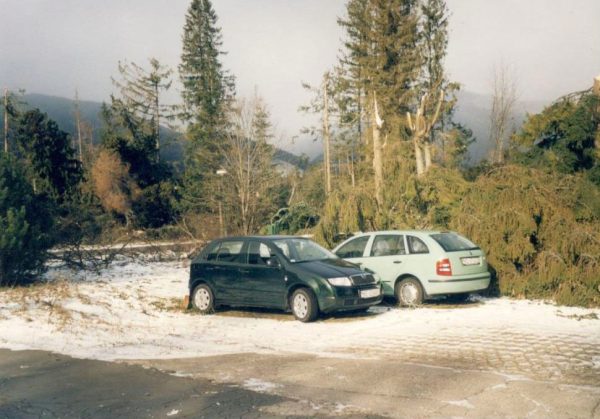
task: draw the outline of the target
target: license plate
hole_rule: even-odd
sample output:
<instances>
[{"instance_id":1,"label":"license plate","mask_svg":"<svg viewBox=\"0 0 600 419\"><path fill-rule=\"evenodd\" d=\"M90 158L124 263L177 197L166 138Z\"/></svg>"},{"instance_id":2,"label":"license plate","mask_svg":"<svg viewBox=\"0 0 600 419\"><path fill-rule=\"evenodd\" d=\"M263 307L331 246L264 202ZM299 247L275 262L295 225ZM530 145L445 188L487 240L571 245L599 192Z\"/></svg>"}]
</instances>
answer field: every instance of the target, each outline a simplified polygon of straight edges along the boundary
<instances>
[{"instance_id":1,"label":"license plate","mask_svg":"<svg viewBox=\"0 0 600 419\"><path fill-rule=\"evenodd\" d=\"M464 257L466 258L461 258L461 261L464 266L468 266L479 265L480 263L480 258L478 257Z\"/></svg>"},{"instance_id":2,"label":"license plate","mask_svg":"<svg viewBox=\"0 0 600 419\"><path fill-rule=\"evenodd\" d=\"M377 288L373 289L363 290L360 291L360 297L364 299L372 298L376 297L380 295L380 290Z\"/></svg>"}]
</instances>

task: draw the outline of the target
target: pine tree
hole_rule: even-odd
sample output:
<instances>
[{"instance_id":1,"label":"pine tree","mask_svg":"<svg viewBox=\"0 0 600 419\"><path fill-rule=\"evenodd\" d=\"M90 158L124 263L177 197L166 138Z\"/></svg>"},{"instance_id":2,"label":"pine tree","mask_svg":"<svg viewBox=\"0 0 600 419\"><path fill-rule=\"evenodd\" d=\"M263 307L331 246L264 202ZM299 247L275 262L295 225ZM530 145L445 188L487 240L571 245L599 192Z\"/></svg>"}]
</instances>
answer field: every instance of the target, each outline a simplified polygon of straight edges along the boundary
<instances>
[{"instance_id":1,"label":"pine tree","mask_svg":"<svg viewBox=\"0 0 600 419\"><path fill-rule=\"evenodd\" d=\"M340 25L345 28L347 37L345 43L346 53L341 64L347 68L347 72L354 81L347 85L353 90L355 101L354 109L366 110L366 120L370 128L370 138L372 142L372 158L376 199L379 205L383 205L383 159L383 148L389 135L399 140L406 137L406 123L404 115L414 106L415 92L414 87L417 82L421 69L421 57L418 45L418 12L416 0L350 0L347 7L348 14L346 19L339 19Z\"/></svg>"},{"instance_id":2,"label":"pine tree","mask_svg":"<svg viewBox=\"0 0 600 419\"><path fill-rule=\"evenodd\" d=\"M28 281L33 275L42 271L47 257L47 251L53 244L51 237L52 222L42 197L36 198L31 187L27 181L22 165L11 156L3 154L0 157L0 286L11 286Z\"/></svg>"},{"instance_id":3,"label":"pine tree","mask_svg":"<svg viewBox=\"0 0 600 419\"><path fill-rule=\"evenodd\" d=\"M119 72L122 80L113 79L113 83L119 89L120 101L112 100L113 104L126 107L131 114L135 115L140 123L146 125L154 140L155 158L157 162L160 161L161 140L160 136L161 126L174 118L175 110L173 106L167 105L162 102L162 94L168 90L172 83L170 77L173 71L154 58L150 58L150 69L148 70L133 62L119 62Z\"/></svg>"},{"instance_id":4,"label":"pine tree","mask_svg":"<svg viewBox=\"0 0 600 419\"><path fill-rule=\"evenodd\" d=\"M192 0L186 16L183 37L183 48L179 70L181 80L183 87L184 119L188 124L187 136L188 142L186 153L186 169L184 177L185 189L184 197L186 209L207 209L207 197L211 192L217 179L215 174L221 163L220 148L219 143L223 141L227 120L226 115L234 94L234 79L223 69L221 58L224 53L222 49L222 35L217 23L217 17L210 0Z\"/></svg>"},{"instance_id":5,"label":"pine tree","mask_svg":"<svg viewBox=\"0 0 600 419\"><path fill-rule=\"evenodd\" d=\"M59 203L69 199L76 193L82 178L82 172L80 163L75 156L75 151L71 146L71 142L67 133L61 130L55 122L36 109L22 113L17 122L16 142L18 146L18 155L24 160L30 180L36 193L44 193L49 195Z\"/></svg>"}]
</instances>

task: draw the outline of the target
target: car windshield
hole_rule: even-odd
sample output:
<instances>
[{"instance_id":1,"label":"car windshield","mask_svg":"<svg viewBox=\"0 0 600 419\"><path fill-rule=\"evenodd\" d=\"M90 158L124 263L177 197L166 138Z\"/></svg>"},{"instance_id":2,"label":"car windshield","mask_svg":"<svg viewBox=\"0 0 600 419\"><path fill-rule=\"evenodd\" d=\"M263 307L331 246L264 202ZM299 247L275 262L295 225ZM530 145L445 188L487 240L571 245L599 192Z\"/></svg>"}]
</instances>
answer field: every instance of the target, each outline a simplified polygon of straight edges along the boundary
<instances>
[{"instance_id":1,"label":"car windshield","mask_svg":"<svg viewBox=\"0 0 600 419\"><path fill-rule=\"evenodd\" d=\"M469 250L475 250L480 248L474 244L467 239L454 233L441 233L439 234L432 234L431 236L444 250L449 252Z\"/></svg>"},{"instance_id":2,"label":"car windshield","mask_svg":"<svg viewBox=\"0 0 600 419\"><path fill-rule=\"evenodd\" d=\"M272 241L282 252L289 261L293 263L304 262L328 259L337 259L337 256L309 239L297 238L287 238L283 239L279 239Z\"/></svg>"}]
</instances>

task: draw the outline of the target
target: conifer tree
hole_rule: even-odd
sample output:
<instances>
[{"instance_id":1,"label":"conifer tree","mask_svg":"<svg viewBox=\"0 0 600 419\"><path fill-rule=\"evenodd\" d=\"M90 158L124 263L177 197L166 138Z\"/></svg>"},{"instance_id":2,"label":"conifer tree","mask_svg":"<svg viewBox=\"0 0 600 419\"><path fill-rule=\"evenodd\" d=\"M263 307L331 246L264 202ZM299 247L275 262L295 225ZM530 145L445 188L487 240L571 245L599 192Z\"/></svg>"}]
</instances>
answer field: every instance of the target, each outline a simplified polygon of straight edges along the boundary
<instances>
[{"instance_id":1,"label":"conifer tree","mask_svg":"<svg viewBox=\"0 0 600 419\"><path fill-rule=\"evenodd\" d=\"M182 93L184 105L183 119L188 123L187 137L188 145L186 152L185 191L184 198L187 209L206 208L207 196L211 192L215 178L215 174L221 162L219 143L223 141L227 119L226 114L234 94L234 79L223 69L221 58L223 54L221 30L218 26L217 17L210 0L192 0L187 13L183 36L183 47L179 69L183 89Z\"/></svg>"},{"instance_id":2,"label":"conifer tree","mask_svg":"<svg viewBox=\"0 0 600 419\"><path fill-rule=\"evenodd\" d=\"M43 270L45 261L48 256L46 252L53 244L51 232L52 228L52 222L43 198L34 195L31 185L27 182L23 167L14 157L1 153L0 158L0 286L11 286L26 282L33 275Z\"/></svg>"},{"instance_id":3,"label":"conifer tree","mask_svg":"<svg viewBox=\"0 0 600 419\"><path fill-rule=\"evenodd\" d=\"M30 180L36 193L44 193L49 195L59 202L67 201L76 191L82 178L81 163L75 158L75 151L71 146L71 142L67 133L61 130L55 122L36 109L26 112L20 116L17 124L16 141L18 148L18 153L25 163Z\"/></svg>"},{"instance_id":4,"label":"conifer tree","mask_svg":"<svg viewBox=\"0 0 600 419\"><path fill-rule=\"evenodd\" d=\"M151 58L149 71L134 62L119 62L119 72L122 80L113 79L113 83L119 90L120 96L117 101L113 96L113 105L126 107L130 113L136 116L141 124L145 124L147 129L154 138L155 157L156 161L160 161L160 153L161 143L160 132L161 126L174 118L175 108L162 102L162 94L168 90L172 83L171 78L172 70L161 64L156 58Z\"/></svg>"},{"instance_id":5,"label":"conifer tree","mask_svg":"<svg viewBox=\"0 0 600 419\"><path fill-rule=\"evenodd\" d=\"M340 25L345 28L347 36L345 43L346 53L342 61L354 81L351 85L359 93L355 95L357 102L354 109L366 109L366 119L370 127L370 138L372 142L373 167L376 199L379 205L383 205L383 148L387 137L392 136L398 139L406 136L404 115L414 105L415 93L414 88L421 70L421 57L418 45L418 4L416 0L350 0L347 7L348 13L346 19L339 19Z\"/></svg>"}]
</instances>

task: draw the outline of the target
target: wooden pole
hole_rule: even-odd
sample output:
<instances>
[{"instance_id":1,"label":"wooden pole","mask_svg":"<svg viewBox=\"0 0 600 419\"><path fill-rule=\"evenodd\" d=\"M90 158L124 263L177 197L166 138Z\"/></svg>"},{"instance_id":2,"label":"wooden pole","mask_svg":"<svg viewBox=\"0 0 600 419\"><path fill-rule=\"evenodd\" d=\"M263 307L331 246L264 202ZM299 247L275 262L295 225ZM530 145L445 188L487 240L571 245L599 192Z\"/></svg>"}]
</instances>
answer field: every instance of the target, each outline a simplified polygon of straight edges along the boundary
<instances>
[{"instance_id":1,"label":"wooden pole","mask_svg":"<svg viewBox=\"0 0 600 419\"><path fill-rule=\"evenodd\" d=\"M4 153L8 153L9 149L8 142L8 90L6 87L4 90Z\"/></svg>"},{"instance_id":2,"label":"wooden pole","mask_svg":"<svg viewBox=\"0 0 600 419\"><path fill-rule=\"evenodd\" d=\"M597 158L600 159L600 122L599 122L596 133L595 143L596 153ZM600 75L594 79L593 92L600 100ZM600 104L599 104L596 111L598 116L599 114L600 116Z\"/></svg>"},{"instance_id":3,"label":"wooden pole","mask_svg":"<svg viewBox=\"0 0 600 419\"><path fill-rule=\"evenodd\" d=\"M78 91L76 88L75 97L75 104L76 108L75 113L76 121L76 125L78 141L79 159L83 166L83 148L82 137L81 126L80 107L79 102Z\"/></svg>"},{"instance_id":4,"label":"wooden pole","mask_svg":"<svg viewBox=\"0 0 600 419\"><path fill-rule=\"evenodd\" d=\"M323 131L324 153L324 162L326 182L326 190L328 196L331 192L331 159L330 140L329 117L329 106L328 87L329 73L325 73L323 84Z\"/></svg>"}]
</instances>

